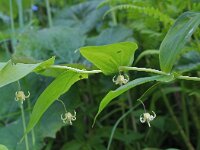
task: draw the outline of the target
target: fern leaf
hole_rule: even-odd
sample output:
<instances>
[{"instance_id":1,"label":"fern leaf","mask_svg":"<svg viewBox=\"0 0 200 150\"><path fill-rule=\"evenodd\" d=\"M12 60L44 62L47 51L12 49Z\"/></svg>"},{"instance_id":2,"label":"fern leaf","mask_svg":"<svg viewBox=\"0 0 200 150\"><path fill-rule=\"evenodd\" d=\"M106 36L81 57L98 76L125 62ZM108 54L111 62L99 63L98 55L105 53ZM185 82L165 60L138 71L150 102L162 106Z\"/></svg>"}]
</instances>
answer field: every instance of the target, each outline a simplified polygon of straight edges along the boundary
<instances>
[{"instance_id":1,"label":"fern leaf","mask_svg":"<svg viewBox=\"0 0 200 150\"><path fill-rule=\"evenodd\" d=\"M107 11L104 15L104 17L108 14L113 11L120 10L127 10L132 9L139 12L139 13L143 13L147 15L156 19L158 19L166 25L168 24L171 25L174 23L174 19L171 18L165 14L164 14L157 9L152 7L145 7L137 6L129 4L125 4L123 5L119 5L114 7Z\"/></svg>"}]
</instances>

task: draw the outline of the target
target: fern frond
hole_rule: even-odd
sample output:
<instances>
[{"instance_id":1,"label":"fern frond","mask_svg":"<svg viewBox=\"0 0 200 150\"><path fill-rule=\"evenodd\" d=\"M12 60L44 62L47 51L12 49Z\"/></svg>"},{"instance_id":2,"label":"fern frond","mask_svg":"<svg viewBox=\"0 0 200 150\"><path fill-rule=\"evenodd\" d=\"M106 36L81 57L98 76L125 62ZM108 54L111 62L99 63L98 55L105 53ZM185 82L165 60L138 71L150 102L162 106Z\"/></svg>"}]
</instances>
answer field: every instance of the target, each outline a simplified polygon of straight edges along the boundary
<instances>
[{"instance_id":1,"label":"fern frond","mask_svg":"<svg viewBox=\"0 0 200 150\"><path fill-rule=\"evenodd\" d=\"M104 17L110 13L110 12L118 10L127 10L132 9L140 13L143 13L147 15L156 19L158 19L166 25L168 24L171 25L174 23L174 19L173 19L167 15L165 14L164 14L157 9L152 7L145 7L137 6L129 4L125 4L123 5L119 5L114 7L107 11L104 15Z\"/></svg>"}]
</instances>

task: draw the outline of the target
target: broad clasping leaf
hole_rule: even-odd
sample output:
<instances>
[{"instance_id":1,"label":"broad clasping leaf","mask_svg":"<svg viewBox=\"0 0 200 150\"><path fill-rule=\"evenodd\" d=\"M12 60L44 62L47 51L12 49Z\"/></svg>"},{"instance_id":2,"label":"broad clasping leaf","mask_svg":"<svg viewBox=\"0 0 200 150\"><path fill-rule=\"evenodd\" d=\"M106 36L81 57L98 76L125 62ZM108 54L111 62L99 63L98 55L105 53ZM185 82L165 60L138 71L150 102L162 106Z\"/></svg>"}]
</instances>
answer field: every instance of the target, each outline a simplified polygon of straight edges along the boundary
<instances>
[{"instance_id":1,"label":"broad clasping leaf","mask_svg":"<svg viewBox=\"0 0 200 150\"><path fill-rule=\"evenodd\" d=\"M53 57L43 62L34 64L25 64L21 63L13 64L13 62L11 60L6 63L7 64L1 63L0 68L0 87L2 87L6 85L16 81L22 78L30 73L34 71L39 71L40 69L44 69L49 66L53 64L55 59L55 57ZM1 67L2 65L2 69Z\"/></svg>"},{"instance_id":2,"label":"broad clasping leaf","mask_svg":"<svg viewBox=\"0 0 200 150\"><path fill-rule=\"evenodd\" d=\"M138 48L136 43L132 42L120 42L122 43L118 43L100 46L89 46L81 48L80 49L81 54L87 59L91 62L97 67L105 74L107 75L119 72L119 69L117 69L121 66L130 66L132 63L134 59L134 54L136 49Z\"/></svg>"}]
</instances>

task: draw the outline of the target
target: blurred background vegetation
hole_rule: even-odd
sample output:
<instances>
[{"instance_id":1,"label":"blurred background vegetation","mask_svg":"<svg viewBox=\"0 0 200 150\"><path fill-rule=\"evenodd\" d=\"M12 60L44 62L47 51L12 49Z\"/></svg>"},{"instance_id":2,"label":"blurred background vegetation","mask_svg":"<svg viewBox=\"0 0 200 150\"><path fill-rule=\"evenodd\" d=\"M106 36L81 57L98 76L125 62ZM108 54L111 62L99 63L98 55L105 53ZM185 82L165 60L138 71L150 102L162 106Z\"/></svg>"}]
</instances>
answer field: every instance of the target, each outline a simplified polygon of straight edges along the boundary
<instances>
[{"instance_id":1,"label":"blurred background vegetation","mask_svg":"<svg viewBox=\"0 0 200 150\"><path fill-rule=\"evenodd\" d=\"M196 0L94 0L0 0L0 62L7 61L11 58L15 61L20 62L35 62L56 56L56 64L69 64L79 66L84 65L90 68L94 67L90 63L80 56L78 48L88 45L102 45L124 41L136 41L139 47L135 56L136 60L133 65L140 67L145 67L159 69L158 51L160 44L177 17L184 12L189 11L200 11L200 2ZM155 84L149 83L132 89L114 101L109 106L100 116L97 120L95 125L92 129L93 120L98 108L99 103L109 90L118 88L112 82L112 76L106 76L99 74L89 76L89 79L78 82L65 94L61 98L64 102L68 110L76 110L77 114L77 119L72 126L63 124L60 117L64 110L62 105L57 101L50 107L34 130L35 134L35 141L32 141L31 134L29 136L30 149L41 150L102 150L106 149L114 126L118 119L137 103L137 99L150 87ZM192 145L196 150L200 149L200 85L196 82L178 80L180 81L174 81L169 84L156 84L145 97L145 106L148 111L154 110L158 116L152 123L151 129L145 124L141 124L139 121L140 114L144 111L142 105L140 105L120 121L115 131L110 148L110 150L138 150L143 149L147 150L168 149L188 149L188 144ZM14 100L15 93L18 85L14 83L0 89L0 101L1 105L0 114L0 143L5 145L11 150L24 150L24 143L18 144L22 136L23 132L19 106ZM200 45L199 41L200 33L198 30L192 37L185 47L184 55L178 61L174 68L180 72L195 76L200 76ZM19 81L22 87L25 91L30 91L31 95L29 103L24 105L26 116L28 121L30 112L37 98L52 80L53 75L46 73L46 77L39 75L31 74ZM140 77L147 76L147 73L135 72L129 74L131 80Z\"/></svg>"}]
</instances>

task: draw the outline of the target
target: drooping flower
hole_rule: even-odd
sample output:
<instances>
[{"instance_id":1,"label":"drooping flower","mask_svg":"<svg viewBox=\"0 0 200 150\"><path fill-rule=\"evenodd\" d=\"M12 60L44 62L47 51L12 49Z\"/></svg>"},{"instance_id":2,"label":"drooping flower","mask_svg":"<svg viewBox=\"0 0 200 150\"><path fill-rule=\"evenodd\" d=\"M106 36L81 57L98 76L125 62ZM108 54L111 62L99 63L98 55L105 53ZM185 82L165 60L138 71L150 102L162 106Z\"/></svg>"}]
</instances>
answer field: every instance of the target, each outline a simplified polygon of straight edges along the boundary
<instances>
[{"instance_id":1,"label":"drooping flower","mask_svg":"<svg viewBox=\"0 0 200 150\"><path fill-rule=\"evenodd\" d=\"M112 80L116 85L119 84L121 86L124 84L128 83L129 79L129 76L125 74L125 76L120 74L117 76L117 79L115 75Z\"/></svg>"},{"instance_id":2,"label":"drooping flower","mask_svg":"<svg viewBox=\"0 0 200 150\"><path fill-rule=\"evenodd\" d=\"M147 122L148 126L151 127L150 122L154 120L156 117L156 115L154 111L152 111L153 115L151 115L148 113L144 113L140 115L140 122L143 123Z\"/></svg>"},{"instance_id":3,"label":"drooping flower","mask_svg":"<svg viewBox=\"0 0 200 150\"><path fill-rule=\"evenodd\" d=\"M63 117L63 114L61 114L61 119L63 122L63 123L72 125L72 121L75 121L76 119L76 112L75 110L73 115L72 113L66 111Z\"/></svg>"},{"instance_id":4,"label":"drooping flower","mask_svg":"<svg viewBox=\"0 0 200 150\"><path fill-rule=\"evenodd\" d=\"M17 91L15 94L15 100L18 101L20 101L23 105L23 101L26 101L24 100L30 97L30 93L28 90L28 94L27 97L24 93L24 91Z\"/></svg>"},{"instance_id":5,"label":"drooping flower","mask_svg":"<svg viewBox=\"0 0 200 150\"><path fill-rule=\"evenodd\" d=\"M144 113L140 115L140 122L143 123L147 122L148 126L151 127L150 122L154 120L156 117L156 115L154 111L152 111L153 115L149 115L151 114L147 112L144 104L139 98L138 101L140 101L143 106L144 110Z\"/></svg>"}]
</instances>

